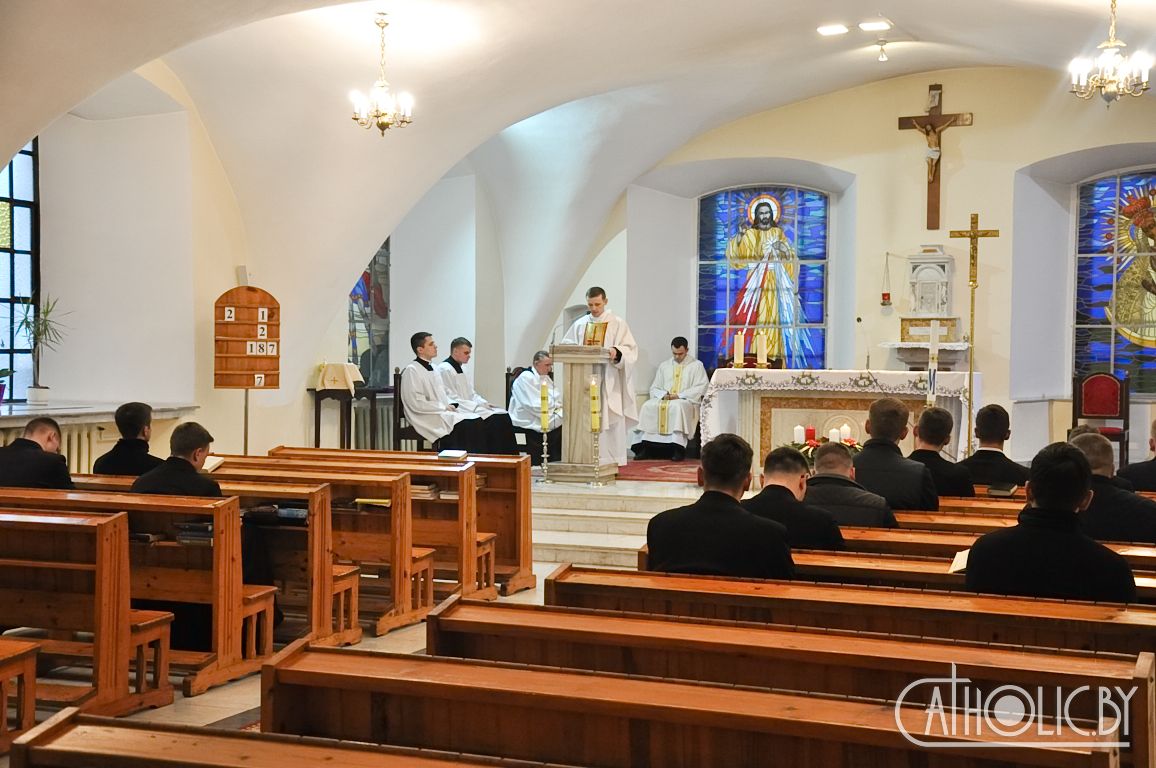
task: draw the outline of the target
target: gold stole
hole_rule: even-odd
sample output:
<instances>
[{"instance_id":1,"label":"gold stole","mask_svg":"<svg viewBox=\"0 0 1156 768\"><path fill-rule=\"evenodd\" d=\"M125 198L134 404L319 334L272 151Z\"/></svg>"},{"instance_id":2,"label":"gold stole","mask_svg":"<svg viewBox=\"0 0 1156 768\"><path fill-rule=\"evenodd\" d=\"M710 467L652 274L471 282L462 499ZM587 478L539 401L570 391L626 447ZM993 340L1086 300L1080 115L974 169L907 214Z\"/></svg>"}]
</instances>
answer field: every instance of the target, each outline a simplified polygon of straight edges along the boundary
<instances>
[{"instance_id":1,"label":"gold stole","mask_svg":"<svg viewBox=\"0 0 1156 768\"><path fill-rule=\"evenodd\" d=\"M659 434L665 435L670 434L668 422L668 413L670 400L663 399L660 403L659 408ZM669 393L676 395L679 393L681 378L684 366L675 364L673 374L673 383Z\"/></svg>"},{"instance_id":2,"label":"gold stole","mask_svg":"<svg viewBox=\"0 0 1156 768\"><path fill-rule=\"evenodd\" d=\"M591 322L586 325L584 333L583 345L588 346L604 346L606 331L608 323L604 322Z\"/></svg>"}]
</instances>

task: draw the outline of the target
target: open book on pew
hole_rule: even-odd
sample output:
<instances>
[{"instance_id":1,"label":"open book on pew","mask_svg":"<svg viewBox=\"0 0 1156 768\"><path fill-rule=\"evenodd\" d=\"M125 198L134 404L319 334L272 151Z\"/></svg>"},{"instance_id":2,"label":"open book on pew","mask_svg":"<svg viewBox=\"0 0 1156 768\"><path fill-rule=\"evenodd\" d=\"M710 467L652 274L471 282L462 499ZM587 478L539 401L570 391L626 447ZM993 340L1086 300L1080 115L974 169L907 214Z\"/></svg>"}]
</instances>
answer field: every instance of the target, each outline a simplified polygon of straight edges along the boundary
<instances>
[{"instance_id":1,"label":"open book on pew","mask_svg":"<svg viewBox=\"0 0 1156 768\"><path fill-rule=\"evenodd\" d=\"M213 455L209 455L205 460L202 471L206 473L211 473L224 462L224 457Z\"/></svg>"},{"instance_id":2,"label":"open book on pew","mask_svg":"<svg viewBox=\"0 0 1156 768\"><path fill-rule=\"evenodd\" d=\"M966 571L970 549L966 549L956 553L948 570L949 573L964 573Z\"/></svg>"}]
</instances>

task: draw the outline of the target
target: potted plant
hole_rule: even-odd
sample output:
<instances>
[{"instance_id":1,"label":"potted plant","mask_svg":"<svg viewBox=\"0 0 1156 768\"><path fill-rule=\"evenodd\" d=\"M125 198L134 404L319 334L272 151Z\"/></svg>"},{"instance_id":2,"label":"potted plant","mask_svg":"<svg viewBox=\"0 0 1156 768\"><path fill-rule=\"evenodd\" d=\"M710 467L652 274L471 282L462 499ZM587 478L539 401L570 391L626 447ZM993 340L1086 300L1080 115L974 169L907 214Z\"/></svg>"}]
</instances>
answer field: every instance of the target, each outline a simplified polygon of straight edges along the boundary
<instances>
[{"instance_id":1,"label":"potted plant","mask_svg":"<svg viewBox=\"0 0 1156 768\"><path fill-rule=\"evenodd\" d=\"M47 349L55 350L64 337L64 328L59 319L60 315L56 310L58 300L45 295L38 306L31 302L23 304L23 315L17 327L17 333L26 333L32 347L33 383L28 389L27 399L29 403L45 403L48 399L48 388L40 384L40 366L42 353Z\"/></svg>"}]
</instances>

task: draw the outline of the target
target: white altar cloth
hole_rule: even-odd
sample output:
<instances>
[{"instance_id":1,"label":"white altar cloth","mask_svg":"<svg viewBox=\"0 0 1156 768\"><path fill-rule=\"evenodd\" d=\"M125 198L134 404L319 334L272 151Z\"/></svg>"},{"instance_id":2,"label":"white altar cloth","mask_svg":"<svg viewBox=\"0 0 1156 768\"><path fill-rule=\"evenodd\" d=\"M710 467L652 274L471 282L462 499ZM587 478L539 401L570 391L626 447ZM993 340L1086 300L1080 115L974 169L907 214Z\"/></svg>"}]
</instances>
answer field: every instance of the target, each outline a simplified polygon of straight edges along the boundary
<instances>
[{"instance_id":1,"label":"white altar cloth","mask_svg":"<svg viewBox=\"0 0 1156 768\"><path fill-rule=\"evenodd\" d=\"M761 446L760 400L763 395L813 397L829 394L909 398L926 396L928 383L926 371L754 369L719 368L713 374L701 404L701 437L704 444L716 435L728 432L738 434L748 441L755 450L755 460L759 466L765 453L775 446ZM936 404L952 413L956 426L954 433L957 439L954 452L949 445L948 454L965 455L967 436L966 417L967 409L976 410L968 400L967 372L941 372L937 373ZM981 402L981 374L975 373L975 401Z\"/></svg>"}]
</instances>

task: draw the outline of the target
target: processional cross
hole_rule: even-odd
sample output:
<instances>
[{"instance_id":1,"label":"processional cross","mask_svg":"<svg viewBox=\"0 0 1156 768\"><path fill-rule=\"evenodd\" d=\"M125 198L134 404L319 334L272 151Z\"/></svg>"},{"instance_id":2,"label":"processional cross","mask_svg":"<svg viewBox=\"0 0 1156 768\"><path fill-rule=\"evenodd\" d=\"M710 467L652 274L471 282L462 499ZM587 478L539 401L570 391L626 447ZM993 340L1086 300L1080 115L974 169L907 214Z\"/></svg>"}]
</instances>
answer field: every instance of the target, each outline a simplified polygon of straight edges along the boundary
<instances>
[{"instance_id":1,"label":"processional cross","mask_svg":"<svg viewBox=\"0 0 1156 768\"><path fill-rule=\"evenodd\" d=\"M951 126L969 126L973 124L973 113L942 114L942 84L931 84L929 88L926 115L898 117L898 126L899 130L912 129L920 131L926 138L928 146L926 157L927 171L927 203L926 226L928 230L938 230L940 226L940 173L941 139L943 133Z\"/></svg>"},{"instance_id":2,"label":"processional cross","mask_svg":"<svg viewBox=\"0 0 1156 768\"><path fill-rule=\"evenodd\" d=\"M978 228L978 213L971 213L969 230L951 230L948 235L953 238L968 238L970 242L969 263L970 313L968 344L969 342L968 361L968 403L967 412L968 418L967 455L971 456L974 427L974 382L975 318L976 290L978 286L978 242L979 238L999 237L999 230L982 230Z\"/></svg>"}]
</instances>

